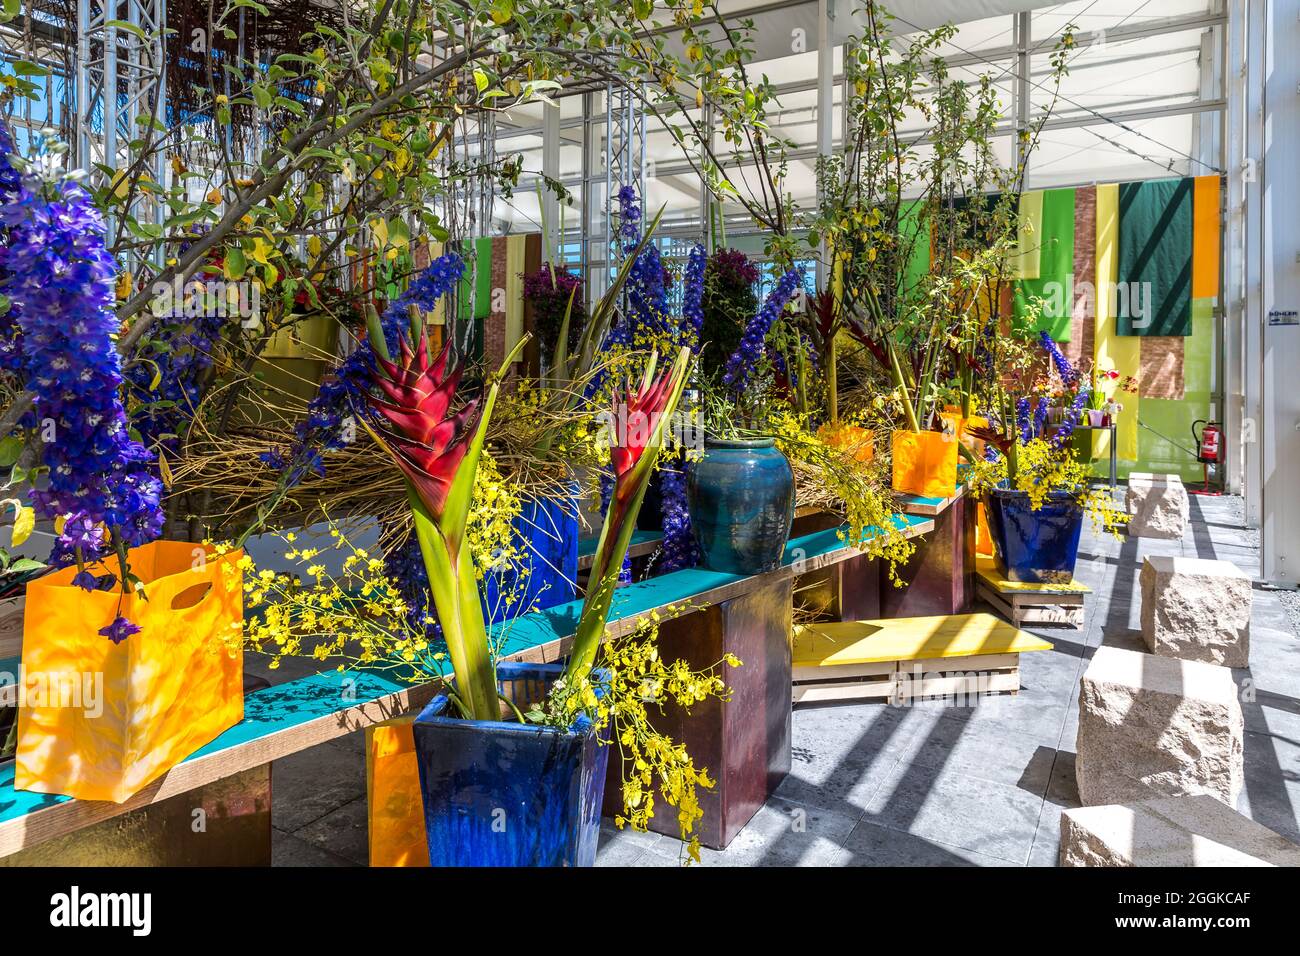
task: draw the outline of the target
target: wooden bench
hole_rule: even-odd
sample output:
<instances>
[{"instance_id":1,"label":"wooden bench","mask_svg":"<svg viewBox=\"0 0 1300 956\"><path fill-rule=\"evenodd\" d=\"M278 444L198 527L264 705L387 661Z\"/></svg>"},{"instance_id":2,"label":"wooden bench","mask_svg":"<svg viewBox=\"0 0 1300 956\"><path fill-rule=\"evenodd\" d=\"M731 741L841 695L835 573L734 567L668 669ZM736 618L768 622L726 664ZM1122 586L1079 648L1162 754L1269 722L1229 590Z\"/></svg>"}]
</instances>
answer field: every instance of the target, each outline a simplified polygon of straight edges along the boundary
<instances>
[{"instance_id":1,"label":"wooden bench","mask_svg":"<svg viewBox=\"0 0 1300 956\"><path fill-rule=\"evenodd\" d=\"M1007 581L998 573L995 561L991 558L980 557L977 566L978 596L1014 624L1063 625L1077 628L1083 626L1085 616L1084 601L1091 588L1078 581L1062 584L1038 584Z\"/></svg>"},{"instance_id":2,"label":"wooden bench","mask_svg":"<svg viewBox=\"0 0 1300 956\"><path fill-rule=\"evenodd\" d=\"M41 846L127 814L144 812L174 798L186 809L200 805L202 792L240 774L256 774L270 762L423 706L439 688L437 680L418 685L402 684L378 672L332 671L292 680L245 696L245 719L120 805L15 790L13 761L0 764L0 860L22 853L15 861L35 862ZM766 749L752 755L751 773L762 764L767 791L789 770L790 753L788 624L794 564L811 569L828 567L861 554L842 539L843 529L830 529L789 540L781 569L751 578L696 567L621 587L614 596L608 629L615 635L633 632L641 618L657 613L662 620L661 637L666 646L695 647L695 653L740 648L746 665L728 672L728 683L744 687L732 696L736 704L710 716L715 723L706 730L700 722L679 723L714 740L692 755L719 778L735 735L752 734L755 723L739 706L751 693L770 699L774 693L786 709L783 734L780 712L768 715ZM582 605L576 601L505 622L494 629L506 660L554 661L566 654ZM748 791L728 786L703 795L707 815L700 828L714 840L734 834L757 809ZM894 520L908 535L923 534L934 526L928 518L899 515ZM220 847L223 821L211 818L203 846ZM12 684L18 673L18 659L0 662L0 683ZM767 628L755 629L752 614L760 611L763 618L775 616ZM673 814L662 814L664 827L675 826ZM770 647L773 630L780 632L775 651ZM265 838L270 838L268 795ZM101 856L100 865L115 865Z\"/></svg>"},{"instance_id":3,"label":"wooden bench","mask_svg":"<svg viewBox=\"0 0 1300 956\"><path fill-rule=\"evenodd\" d=\"M1052 644L985 613L814 624L794 628L792 702L885 699L895 703L919 697L984 694L1003 691L1019 692L1019 653L1052 649Z\"/></svg>"},{"instance_id":4,"label":"wooden bench","mask_svg":"<svg viewBox=\"0 0 1300 956\"><path fill-rule=\"evenodd\" d=\"M629 557L634 559L652 554L662 543L662 532L637 529L633 533L628 551ZM589 569L593 562L599 539L593 536L580 539L578 545L578 557L577 566L580 571Z\"/></svg>"}]
</instances>

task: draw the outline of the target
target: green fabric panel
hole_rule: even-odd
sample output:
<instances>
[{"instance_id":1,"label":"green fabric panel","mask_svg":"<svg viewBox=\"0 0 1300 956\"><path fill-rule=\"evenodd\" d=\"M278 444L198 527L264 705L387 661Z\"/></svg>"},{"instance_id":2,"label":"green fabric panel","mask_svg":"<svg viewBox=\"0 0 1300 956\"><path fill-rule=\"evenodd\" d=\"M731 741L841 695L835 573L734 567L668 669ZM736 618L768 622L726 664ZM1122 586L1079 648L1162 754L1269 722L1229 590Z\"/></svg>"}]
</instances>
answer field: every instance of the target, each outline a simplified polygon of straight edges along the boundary
<instances>
[{"instance_id":1,"label":"green fabric panel","mask_svg":"<svg viewBox=\"0 0 1300 956\"><path fill-rule=\"evenodd\" d=\"M900 234L904 242L911 242L914 235L916 239L904 273L904 291L915 290L930 270L931 260L931 248L930 233L928 221L921 218L922 203L915 200L903 205L900 217Z\"/></svg>"},{"instance_id":2,"label":"green fabric panel","mask_svg":"<svg viewBox=\"0 0 1300 956\"><path fill-rule=\"evenodd\" d=\"M1056 342L1064 342L1070 339L1073 298L1075 189L1051 189L1043 192L1041 223L1041 233L1033 238L1039 245L1039 270L1037 278L1015 281L1013 301L1015 328L1025 334L1047 331ZM1043 313L1032 327L1028 321L1030 307L1037 297L1043 298Z\"/></svg>"},{"instance_id":3,"label":"green fabric panel","mask_svg":"<svg viewBox=\"0 0 1300 956\"><path fill-rule=\"evenodd\" d=\"M477 265L476 286L475 317L481 320L487 318L491 312L491 303L492 287L491 283L492 265L492 237L483 237L476 240Z\"/></svg>"},{"instance_id":4,"label":"green fabric panel","mask_svg":"<svg viewBox=\"0 0 1300 956\"><path fill-rule=\"evenodd\" d=\"M1191 299L1193 229L1193 178L1183 178L1119 184L1119 240L1118 258L1119 308L1117 316L1117 334L1128 336L1189 336L1192 328Z\"/></svg>"},{"instance_id":5,"label":"green fabric panel","mask_svg":"<svg viewBox=\"0 0 1300 956\"><path fill-rule=\"evenodd\" d=\"M1206 298L1191 300L1192 332L1184 341L1184 397L1180 400L1141 398L1138 418L1144 427L1139 428L1138 460L1134 462L1120 461L1118 465L1119 478L1125 478L1132 472L1176 473L1186 482L1201 483L1204 472L1192 453L1194 445L1190 429L1193 421L1210 418L1212 403L1211 387L1213 366L1214 320L1213 311L1218 299ZM1093 461L1091 471L1094 476L1105 477L1108 473L1108 456L1103 455Z\"/></svg>"}]
</instances>

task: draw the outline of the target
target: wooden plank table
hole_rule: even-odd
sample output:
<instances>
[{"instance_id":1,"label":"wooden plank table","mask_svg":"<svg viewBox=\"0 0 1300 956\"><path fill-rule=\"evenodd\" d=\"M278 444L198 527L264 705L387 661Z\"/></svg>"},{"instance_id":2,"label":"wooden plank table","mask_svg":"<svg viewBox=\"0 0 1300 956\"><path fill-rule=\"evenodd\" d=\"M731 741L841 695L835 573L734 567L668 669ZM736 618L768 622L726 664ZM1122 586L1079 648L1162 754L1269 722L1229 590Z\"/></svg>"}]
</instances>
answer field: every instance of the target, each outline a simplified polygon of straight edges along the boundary
<instances>
[{"instance_id":1,"label":"wooden plank table","mask_svg":"<svg viewBox=\"0 0 1300 956\"><path fill-rule=\"evenodd\" d=\"M1085 615L1085 595L1091 592L1091 588L1078 581L1054 584L1048 583L1040 584L1008 581L1000 576L993 558L980 557L977 567L979 597L1015 624L1059 624L1077 628L1083 626Z\"/></svg>"},{"instance_id":2,"label":"wooden plank table","mask_svg":"<svg viewBox=\"0 0 1300 956\"><path fill-rule=\"evenodd\" d=\"M974 696L1000 691L1019 692L1018 661L1020 653L1053 649L1051 643L988 614L969 614L810 624L794 629L792 701L805 702L882 698L898 703L916 697L963 695Z\"/></svg>"},{"instance_id":3,"label":"wooden plank table","mask_svg":"<svg viewBox=\"0 0 1300 956\"><path fill-rule=\"evenodd\" d=\"M401 684L382 674L358 671L331 671L294 680L245 696L245 719L121 804L14 790L14 763L0 764L0 858L114 817L164 801L423 706L439 688L437 680L417 685ZM789 540L780 570L751 578L694 567L625 586L615 593L608 628L614 634L631 633L640 619L656 612L666 621L757 594L767 601L783 590L787 606L794 566L818 568L849 560L861 553L843 539L844 529L838 527ZM523 616L494 627L494 636L502 641L502 657L513 660L554 661L566 653L581 610L580 600ZM767 669L741 667L728 674L729 682L740 682L747 670L762 677L764 694L773 683L781 683L786 710L786 765L788 770L789 644L783 640L786 654ZM900 514L893 520L910 535L922 534L934 528L931 519ZM727 619L740 630L742 616L732 614ZM713 769L722 764L701 759L700 763ZM768 715L780 725L780 714Z\"/></svg>"}]
</instances>

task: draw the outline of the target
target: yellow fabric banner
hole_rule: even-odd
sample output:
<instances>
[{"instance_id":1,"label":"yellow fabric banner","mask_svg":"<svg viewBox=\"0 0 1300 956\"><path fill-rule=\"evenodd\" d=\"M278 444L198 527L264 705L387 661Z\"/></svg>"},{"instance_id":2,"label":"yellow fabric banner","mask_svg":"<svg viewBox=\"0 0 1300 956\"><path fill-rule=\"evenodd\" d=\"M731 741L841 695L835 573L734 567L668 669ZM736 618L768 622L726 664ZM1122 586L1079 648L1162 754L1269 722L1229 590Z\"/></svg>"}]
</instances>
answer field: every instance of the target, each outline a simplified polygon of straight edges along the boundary
<instances>
[{"instance_id":1,"label":"yellow fabric banner","mask_svg":"<svg viewBox=\"0 0 1300 956\"><path fill-rule=\"evenodd\" d=\"M1095 359L1097 370L1117 370L1121 376L1137 378L1140 368L1140 337L1117 335L1115 314L1119 243L1119 184L1097 185L1096 194L1096 227L1097 233L1095 299ZM1124 406L1117 423L1118 459L1135 462L1138 457L1138 429L1139 397L1137 393L1116 391L1115 399ZM1103 435L1097 449L1099 455L1109 455L1109 435Z\"/></svg>"},{"instance_id":2,"label":"yellow fabric banner","mask_svg":"<svg viewBox=\"0 0 1300 956\"><path fill-rule=\"evenodd\" d=\"M1039 278L1041 269L1041 253L1043 241L1043 210L1044 192L1039 190L1025 192L1021 195L1019 209L1017 250L1013 264L1013 277L1022 280Z\"/></svg>"}]
</instances>

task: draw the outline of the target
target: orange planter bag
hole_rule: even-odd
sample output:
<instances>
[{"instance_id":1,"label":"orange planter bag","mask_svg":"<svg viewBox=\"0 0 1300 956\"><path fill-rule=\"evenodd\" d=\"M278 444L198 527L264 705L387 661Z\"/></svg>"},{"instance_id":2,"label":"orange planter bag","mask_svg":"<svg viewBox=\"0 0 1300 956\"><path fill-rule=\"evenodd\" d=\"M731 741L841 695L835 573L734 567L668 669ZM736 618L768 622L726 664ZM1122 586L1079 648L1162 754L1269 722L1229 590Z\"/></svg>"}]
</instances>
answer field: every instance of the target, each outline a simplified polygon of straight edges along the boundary
<instances>
[{"instance_id":1,"label":"orange planter bag","mask_svg":"<svg viewBox=\"0 0 1300 956\"><path fill-rule=\"evenodd\" d=\"M892 434L892 484L895 491L926 497L948 498L956 494L958 440L953 436L938 432L916 432L897 430Z\"/></svg>"},{"instance_id":2,"label":"orange planter bag","mask_svg":"<svg viewBox=\"0 0 1300 956\"><path fill-rule=\"evenodd\" d=\"M415 714L369 726L366 731L367 803L369 842L369 864L373 867L430 867L418 765L414 744L412 726Z\"/></svg>"},{"instance_id":3,"label":"orange planter bag","mask_svg":"<svg viewBox=\"0 0 1300 956\"><path fill-rule=\"evenodd\" d=\"M243 585L239 550L223 554L193 543L159 541L131 550L130 569L142 582L146 599L117 590L89 592L71 583L77 567L69 567L29 583L24 621L15 789L72 796L81 799L123 802L243 718L242 629ZM142 628L118 644L97 632L120 614ZM94 574L119 573L115 561L89 568Z\"/></svg>"},{"instance_id":4,"label":"orange planter bag","mask_svg":"<svg viewBox=\"0 0 1300 956\"><path fill-rule=\"evenodd\" d=\"M994 549L988 524L987 511L987 505L986 501L979 501L977 511L976 546L976 554L983 556L993 556Z\"/></svg>"},{"instance_id":5,"label":"orange planter bag","mask_svg":"<svg viewBox=\"0 0 1300 956\"><path fill-rule=\"evenodd\" d=\"M859 426L846 424L832 426L828 423L820 426L817 433L819 437L829 445L839 450L852 453L854 460L865 463L874 460L874 430Z\"/></svg>"}]
</instances>

